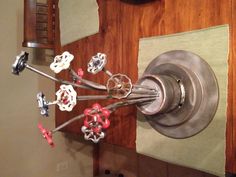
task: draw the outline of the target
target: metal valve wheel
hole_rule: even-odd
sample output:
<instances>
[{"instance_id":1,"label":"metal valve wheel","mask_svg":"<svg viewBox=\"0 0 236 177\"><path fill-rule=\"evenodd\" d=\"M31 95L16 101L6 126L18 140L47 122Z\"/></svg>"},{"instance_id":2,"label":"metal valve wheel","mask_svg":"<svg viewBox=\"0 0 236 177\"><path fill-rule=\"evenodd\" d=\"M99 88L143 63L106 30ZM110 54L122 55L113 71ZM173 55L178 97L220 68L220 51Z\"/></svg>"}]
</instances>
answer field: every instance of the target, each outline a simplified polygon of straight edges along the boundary
<instances>
[{"instance_id":1,"label":"metal valve wheel","mask_svg":"<svg viewBox=\"0 0 236 177\"><path fill-rule=\"evenodd\" d=\"M57 105L58 105L60 110L63 111L72 111L73 107L75 106L77 102L76 97L77 97L77 93L73 88L71 85L63 85L65 84L61 85L59 90L56 92L57 100Z\"/></svg>"},{"instance_id":2,"label":"metal valve wheel","mask_svg":"<svg viewBox=\"0 0 236 177\"><path fill-rule=\"evenodd\" d=\"M107 84L107 90L110 95L114 98L120 99L125 98L131 93L132 88L132 84L130 78L123 74L114 74L116 75L112 75L112 77L108 79Z\"/></svg>"},{"instance_id":3,"label":"metal valve wheel","mask_svg":"<svg viewBox=\"0 0 236 177\"><path fill-rule=\"evenodd\" d=\"M70 63L74 58L74 56L67 51L66 51L61 55L59 55L55 56L54 60L50 65L50 69L54 71L56 74L62 71L63 70L68 69L70 67Z\"/></svg>"},{"instance_id":4,"label":"metal valve wheel","mask_svg":"<svg viewBox=\"0 0 236 177\"><path fill-rule=\"evenodd\" d=\"M84 134L84 138L87 140L90 140L94 142L94 143L98 143L100 139L104 138L105 137L105 133L103 130L107 129L110 125L110 120L108 119L110 115L110 111L105 108L103 108L98 104L97 103L92 106L92 109L88 108L89 109L85 109L84 113L85 117L84 122L84 126L82 126L81 130Z\"/></svg>"},{"instance_id":5,"label":"metal valve wheel","mask_svg":"<svg viewBox=\"0 0 236 177\"><path fill-rule=\"evenodd\" d=\"M19 54L21 55L16 56L16 59L13 65L12 66L12 73L16 75L20 75L18 74L24 70L26 66L25 64L26 64L28 60L28 56L29 54L27 52L23 51Z\"/></svg>"},{"instance_id":6,"label":"metal valve wheel","mask_svg":"<svg viewBox=\"0 0 236 177\"><path fill-rule=\"evenodd\" d=\"M102 53L97 53L96 55L92 57L88 64L88 66L87 70L89 73L96 74L102 70L106 64L107 62L106 55Z\"/></svg>"}]
</instances>

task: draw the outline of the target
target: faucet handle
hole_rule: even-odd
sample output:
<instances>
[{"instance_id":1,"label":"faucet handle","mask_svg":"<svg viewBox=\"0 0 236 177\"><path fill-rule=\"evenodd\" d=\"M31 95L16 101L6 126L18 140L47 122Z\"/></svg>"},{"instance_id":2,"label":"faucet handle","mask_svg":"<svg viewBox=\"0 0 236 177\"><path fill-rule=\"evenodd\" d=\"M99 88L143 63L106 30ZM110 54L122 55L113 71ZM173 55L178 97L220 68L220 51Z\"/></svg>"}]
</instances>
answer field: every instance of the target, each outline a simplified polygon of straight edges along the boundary
<instances>
[{"instance_id":1,"label":"faucet handle","mask_svg":"<svg viewBox=\"0 0 236 177\"><path fill-rule=\"evenodd\" d=\"M38 126L39 129L42 134L42 135L46 140L51 147L54 147L55 146L52 140L52 133L44 128L43 128L42 124L39 123Z\"/></svg>"},{"instance_id":2,"label":"faucet handle","mask_svg":"<svg viewBox=\"0 0 236 177\"><path fill-rule=\"evenodd\" d=\"M108 79L106 87L107 87L107 92L114 98L120 99L125 98L131 93L132 89L133 85L132 87L131 79L127 76L123 74L114 74Z\"/></svg>"},{"instance_id":3,"label":"faucet handle","mask_svg":"<svg viewBox=\"0 0 236 177\"><path fill-rule=\"evenodd\" d=\"M72 111L72 110L77 103L77 93L71 85L67 85L63 84L64 85L61 85L59 90L56 93L56 98L57 96L56 104L60 107L58 108L62 111L68 111L68 112Z\"/></svg>"},{"instance_id":4,"label":"faucet handle","mask_svg":"<svg viewBox=\"0 0 236 177\"><path fill-rule=\"evenodd\" d=\"M93 74L96 74L102 70L103 70L103 69L105 66L107 62L107 58L105 54L101 53L97 53L96 55L91 58L88 64L88 66L87 71Z\"/></svg>"},{"instance_id":5,"label":"faucet handle","mask_svg":"<svg viewBox=\"0 0 236 177\"><path fill-rule=\"evenodd\" d=\"M74 58L74 56L67 51L66 51L61 54L63 55L59 55L55 56L54 60L50 65L50 69L54 71L56 74L62 71L63 70L68 69L70 67L70 63Z\"/></svg>"},{"instance_id":6,"label":"faucet handle","mask_svg":"<svg viewBox=\"0 0 236 177\"><path fill-rule=\"evenodd\" d=\"M84 125L81 130L84 134L84 138L87 140L91 140L96 143L101 139L105 137L105 133L102 131L110 126L110 119L109 121L110 112L108 109L104 108L103 108L97 103L95 103L92 107L92 108L85 109L84 114L85 114Z\"/></svg>"},{"instance_id":7,"label":"faucet handle","mask_svg":"<svg viewBox=\"0 0 236 177\"><path fill-rule=\"evenodd\" d=\"M94 142L94 143L98 143L100 140L101 139L105 137L105 133L102 131L98 131L96 132L90 128L85 126L82 126L81 130L84 134L84 138L87 140L90 140Z\"/></svg>"},{"instance_id":8,"label":"faucet handle","mask_svg":"<svg viewBox=\"0 0 236 177\"><path fill-rule=\"evenodd\" d=\"M23 71L25 69L27 61L28 61L28 56L29 54L27 52L23 51L17 56L16 55L16 59L12 66L12 73L16 75L20 75L18 74Z\"/></svg>"},{"instance_id":9,"label":"faucet handle","mask_svg":"<svg viewBox=\"0 0 236 177\"><path fill-rule=\"evenodd\" d=\"M40 114L47 117L49 116L49 107L47 102L46 99L45 95L41 92L40 91L37 95L37 98L38 106L40 110Z\"/></svg>"},{"instance_id":10,"label":"faucet handle","mask_svg":"<svg viewBox=\"0 0 236 177\"><path fill-rule=\"evenodd\" d=\"M82 68L78 68L77 73L78 76L82 79L84 75L84 70L83 72ZM79 80L77 80L77 84L80 84L82 82Z\"/></svg>"}]
</instances>

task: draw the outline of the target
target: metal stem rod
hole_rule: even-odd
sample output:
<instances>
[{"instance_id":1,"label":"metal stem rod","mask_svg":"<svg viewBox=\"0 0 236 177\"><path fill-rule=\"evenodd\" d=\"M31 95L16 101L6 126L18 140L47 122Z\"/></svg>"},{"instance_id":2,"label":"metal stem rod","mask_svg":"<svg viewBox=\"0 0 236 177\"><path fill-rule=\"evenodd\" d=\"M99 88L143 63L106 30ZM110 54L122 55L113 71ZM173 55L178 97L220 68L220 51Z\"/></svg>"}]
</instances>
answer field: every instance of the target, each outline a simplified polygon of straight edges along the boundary
<instances>
[{"instance_id":1,"label":"metal stem rod","mask_svg":"<svg viewBox=\"0 0 236 177\"><path fill-rule=\"evenodd\" d=\"M71 74L83 83L88 86L98 90L107 91L107 89L105 85L103 85L87 80L82 78L78 76L76 72L72 69L70 67L70 70ZM148 92L151 91L156 92L156 89L155 88L151 88L148 86L138 85L134 84L133 87L136 89L134 90L138 90L142 89L145 90L145 93L146 93L147 90ZM103 71L110 77L114 76L113 75L110 71L104 68L103 67ZM135 91L135 93L139 93L140 92ZM144 92L141 92L142 93L144 93Z\"/></svg>"},{"instance_id":2,"label":"metal stem rod","mask_svg":"<svg viewBox=\"0 0 236 177\"><path fill-rule=\"evenodd\" d=\"M151 94L153 95L145 94L130 94L127 98L127 100L133 99L146 98L153 98L158 97L160 96L156 94L156 95Z\"/></svg>"},{"instance_id":3,"label":"metal stem rod","mask_svg":"<svg viewBox=\"0 0 236 177\"><path fill-rule=\"evenodd\" d=\"M113 75L111 72L104 67L104 68L101 70L105 72L105 74L106 74L110 77L114 76Z\"/></svg>"},{"instance_id":4,"label":"metal stem rod","mask_svg":"<svg viewBox=\"0 0 236 177\"><path fill-rule=\"evenodd\" d=\"M82 85L74 83L68 81L60 80L60 83L68 85L72 85L74 87L86 89L91 90L95 90L93 88Z\"/></svg>"},{"instance_id":5,"label":"metal stem rod","mask_svg":"<svg viewBox=\"0 0 236 177\"><path fill-rule=\"evenodd\" d=\"M99 100L106 99L110 99L113 97L109 95L87 95L85 96L77 96L77 100L79 101L83 101L86 100L84 101L91 100Z\"/></svg>"},{"instance_id":6,"label":"metal stem rod","mask_svg":"<svg viewBox=\"0 0 236 177\"><path fill-rule=\"evenodd\" d=\"M117 102L109 105L105 107L107 109L111 111L112 112L113 112L117 109L121 107L130 105L134 104L139 103L147 102L155 100L155 98L140 98L142 99L138 99L123 101ZM67 121L56 128L50 131L52 134L60 130L70 124L86 116L84 115L86 114L81 114ZM96 113L96 110L92 110L91 113Z\"/></svg>"},{"instance_id":7,"label":"metal stem rod","mask_svg":"<svg viewBox=\"0 0 236 177\"><path fill-rule=\"evenodd\" d=\"M96 90L106 91L107 90L105 85L100 84L95 82L84 79L79 76L78 75L74 70L70 68L70 71L73 76L74 77L80 81L87 86L88 86Z\"/></svg>"},{"instance_id":8,"label":"metal stem rod","mask_svg":"<svg viewBox=\"0 0 236 177\"><path fill-rule=\"evenodd\" d=\"M154 88L148 87L150 86L140 85L134 84L133 86L134 88L138 88L139 90L139 88L144 89L155 91L157 90Z\"/></svg>"},{"instance_id":9,"label":"metal stem rod","mask_svg":"<svg viewBox=\"0 0 236 177\"><path fill-rule=\"evenodd\" d=\"M80 101L95 100L110 99L114 98L110 95L87 95L83 96L83 95L81 96L77 96L77 100ZM142 98L151 98L158 97L158 95L153 95L143 94L137 95L139 94L132 94L128 96L127 99L128 100Z\"/></svg>"},{"instance_id":10,"label":"metal stem rod","mask_svg":"<svg viewBox=\"0 0 236 177\"><path fill-rule=\"evenodd\" d=\"M41 71L40 71L33 67L27 64L25 64L26 68L38 74L47 78L56 82L60 82L60 80L45 73Z\"/></svg>"},{"instance_id":11,"label":"metal stem rod","mask_svg":"<svg viewBox=\"0 0 236 177\"><path fill-rule=\"evenodd\" d=\"M130 105L140 103L149 102L154 100L157 98L142 98L138 99L135 99L123 101L117 102L109 105L104 108L111 110L112 112L116 110L116 109L121 107Z\"/></svg>"},{"instance_id":12,"label":"metal stem rod","mask_svg":"<svg viewBox=\"0 0 236 177\"><path fill-rule=\"evenodd\" d=\"M91 88L81 85L76 84L66 81L61 80L47 74L41 71L40 71L33 67L27 64L25 64L25 67L30 70L42 76L54 81L62 84L71 85L75 87L87 89L91 89Z\"/></svg>"},{"instance_id":13,"label":"metal stem rod","mask_svg":"<svg viewBox=\"0 0 236 177\"><path fill-rule=\"evenodd\" d=\"M72 69L70 69L70 71L74 77L75 77L87 86L91 87L97 90L107 91L106 86L100 84L84 79L83 79L77 75L77 73ZM147 86L137 85L133 85L134 87L132 91L133 93L140 94L156 94L156 89L151 88ZM113 74L109 71L104 68L103 69L103 70L105 73L111 77L112 77Z\"/></svg>"},{"instance_id":14,"label":"metal stem rod","mask_svg":"<svg viewBox=\"0 0 236 177\"><path fill-rule=\"evenodd\" d=\"M59 101L54 101L52 102L48 102L47 104L48 106L57 104L58 102Z\"/></svg>"},{"instance_id":15,"label":"metal stem rod","mask_svg":"<svg viewBox=\"0 0 236 177\"><path fill-rule=\"evenodd\" d=\"M84 114L80 114L80 115L73 118L67 121L56 128L50 131L52 134L60 130L70 124L84 117L86 115Z\"/></svg>"},{"instance_id":16,"label":"metal stem rod","mask_svg":"<svg viewBox=\"0 0 236 177\"><path fill-rule=\"evenodd\" d=\"M140 89L132 88L132 92L130 93L141 94L145 94L156 95L157 93L155 89L155 91L153 90L148 90Z\"/></svg>"}]
</instances>

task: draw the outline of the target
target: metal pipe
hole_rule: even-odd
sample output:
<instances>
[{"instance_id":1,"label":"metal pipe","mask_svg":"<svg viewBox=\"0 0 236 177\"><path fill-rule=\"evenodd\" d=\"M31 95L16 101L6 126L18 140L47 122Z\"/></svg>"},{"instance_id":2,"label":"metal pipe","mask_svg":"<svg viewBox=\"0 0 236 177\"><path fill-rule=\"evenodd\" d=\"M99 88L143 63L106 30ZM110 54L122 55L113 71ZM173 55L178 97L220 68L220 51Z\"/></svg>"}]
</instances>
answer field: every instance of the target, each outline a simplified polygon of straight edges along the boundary
<instances>
[{"instance_id":1,"label":"metal pipe","mask_svg":"<svg viewBox=\"0 0 236 177\"><path fill-rule=\"evenodd\" d=\"M111 96L113 95L84 95L86 96L82 95L81 96L77 96L77 100L80 101L95 100L110 99L114 98ZM127 100L142 98L152 98L157 97L160 95L156 95L140 94L142 95L136 94L130 94L127 98Z\"/></svg>"},{"instance_id":2,"label":"metal pipe","mask_svg":"<svg viewBox=\"0 0 236 177\"><path fill-rule=\"evenodd\" d=\"M84 101L91 100L99 100L106 99L110 99L113 97L109 95L87 95L85 96L77 96L77 100L79 101L83 101L86 100Z\"/></svg>"},{"instance_id":3,"label":"metal pipe","mask_svg":"<svg viewBox=\"0 0 236 177\"><path fill-rule=\"evenodd\" d=\"M27 64L25 64L25 67L30 70L36 73L49 79L57 82L60 82L60 80L45 73L41 71L40 71L33 67Z\"/></svg>"},{"instance_id":4,"label":"metal pipe","mask_svg":"<svg viewBox=\"0 0 236 177\"><path fill-rule=\"evenodd\" d=\"M74 70L70 68L70 71L73 76L74 77L80 81L87 86L92 88L96 90L106 91L107 89L105 88L107 87L101 84L99 84L95 82L84 79L79 76L78 75Z\"/></svg>"},{"instance_id":5,"label":"metal pipe","mask_svg":"<svg viewBox=\"0 0 236 177\"><path fill-rule=\"evenodd\" d=\"M146 94L155 95L158 93L155 91L140 89L132 88L132 92L130 93L141 94Z\"/></svg>"},{"instance_id":6,"label":"metal pipe","mask_svg":"<svg viewBox=\"0 0 236 177\"><path fill-rule=\"evenodd\" d=\"M154 98L142 98L140 99L136 99L124 101L114 103L107 106L105 108L111 111L112 112L113 112L118 108L125 106L126 106L138 103L142 103L152 101L156 99ZM56 128L50 131L52 134L60 130L70 124L86 116L84 115L86 114L80 114L80 115L73 118L67 121ZM91 113L96 113L96 110L92 110Z\"/></svg>"},{"instance_id":7,"label":"metal pipe","mask_svg":"<svg viewBox=\"0 0 236 177\"><path fill-rule=\"evenodd\" d=\"M58 79L43 72L38 70L35 68L27 64L25 64L25 67L30 70L42 76L54 81L62 84L71 85L75 87L87 89L92 89L89 87L81 85L66 81Z\"/></svg>"},{"instance_id":8,"label":"metal pipe","mask_svg":"<svg viewBox=\"0 0 236 177\"><path fill-rule=\"evenodd\" d=\"M113 75L111 72L104 67L102 70L104 73L105 71L105 75L106 74L110 77L114 76Z\"/></svg>"},{"instance_id":9,"label":"metal pipe","mask_svg":"<svg viewBox=\"0 0 236 177\"><path fill-rule=\"evenodd\" d=\"M154 88L148 87L150 86L140 85L134 84L133 87L137 88L140 89L138 88L145 89L155 91L157 90Z\"/></svg>"}]
</instances>

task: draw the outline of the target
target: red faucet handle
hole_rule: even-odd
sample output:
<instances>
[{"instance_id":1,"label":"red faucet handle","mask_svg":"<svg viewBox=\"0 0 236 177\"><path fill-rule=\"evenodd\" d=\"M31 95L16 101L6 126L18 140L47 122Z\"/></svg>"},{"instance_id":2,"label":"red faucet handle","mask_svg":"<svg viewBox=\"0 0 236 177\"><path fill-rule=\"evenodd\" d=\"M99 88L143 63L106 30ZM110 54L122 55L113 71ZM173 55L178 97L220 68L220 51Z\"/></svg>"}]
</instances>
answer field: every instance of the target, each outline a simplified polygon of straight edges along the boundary
<instances>
[{"instance_id":1,"label":"red faucet handle","mask_svg":"<svg viewBox=\"0 0 236 177\"><path fill-rule=\"evenodd\" d=\"M82 68L78 68L77 72L78 76L80 76L82 78L84 74L84 70L83 72Z\"/></svg>"},{"instance_id":2,"label":"red faucet handle","mask_svg":"<svg viewBox=\"0 0 236 177\"><path fill-rule=\"evenodd\" d=\"M87 108L84 110L84 115L86 116L90 115L90 113L92 110L93 109Z\"/></svg>"},{"instance_id":3,"label":"red faucet handle","mask_svg":"<svg viewBox=\"0 0 236 177\"><path fill-rule=\"evenodd\" d=\"M84 75L84 70L83 72L82 68L78 68L77 73L78 76L82 79ZM77 84L80 84L82 82L79 80L77 80Z\"/></svg>"},{"instance_id":4,"label":"red faucet handle","mask_svg":"<svg viewBox=\"0 0 236 177\"><path fill-rule=\"evenodd\" d=\"M101 111L102 107L100 104L96 103L92 105L92 107L93 109L98 111L99 113Z\"/></svg>"},{"instance_id":5,"label":"red faucet handle","mask_svg":"<svg viewBox=\"0 0 236 177\"><path fill-rule=\"evenodd\" d=\"M92 109L90 108L85 109L84 112L85 117L84 122L84 126L90 128L92 129L90 130L97 130L98 126L101 130L101 128L106 129L110 126L110 119L109 121L110 112L109 110L103 107L102 107L97 103L95 103L92 107Z\"/></svg>"},{"instance_id":6,"label":"red faucet handle","mask_svg":"<svg viewBox=\"0 0 236 177\"><path fill-rule=\"evenodd\" d=\"M91 107L93 108L88 108L84 110L85 119L84 120L84 126L82 126L81 130L84 134L84 138L87 140L90 140L94 142L95 143L99 142L99 140L105 137L105 133L102 131L110 126L110 122L109 117L111 112L107 109L103 107L102 107L97 103L96 103Z\"/></svg>"},{"instance_id":7,"label":"red faucet handle","mask_svg":"<svg viewBox=\"0 0 236 177\"><path fill-rule=\"evenodd\" d=\"M104 108L102 108L101 111L102 115L106 118L110 118L109 117L111 113L108 109Z\"/></svg>"},{"instance_id":8,"label":"red faucet handle","mask_svg":"<svg viewBox=\"0 0 236 177\"><path fill-rule=\"evenodd\" d=\"M38 127L42 135L46 140L51 147L54 147L55 145L52 140L52 133L44 128L43 129L42 123L41 125L39 122Z\"/></svg>"},{"instance_id":9,"label":"red faucet handle","mask_svg":"<svg viewBox=\"0 0 236 177\"><path fill-rule=\"evenodd\" d=\"M88 116L95 117L93 116L97 117L97 115L100 115L100 119L94 119L94 121L95 121L102 124L103 126L104 124L103 128L105 128L105 129L109 127L110 124L109 117L111 113L110 110L106 109L108 108L102 107L101 106L101 105L97 103L95 103L94 105L93 103L92 109L85 109L84 113L86 116L87 118ZM96 112L91 114L92 110L96 110Z\"/></svg>"}]
</instances>

